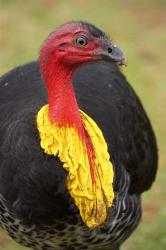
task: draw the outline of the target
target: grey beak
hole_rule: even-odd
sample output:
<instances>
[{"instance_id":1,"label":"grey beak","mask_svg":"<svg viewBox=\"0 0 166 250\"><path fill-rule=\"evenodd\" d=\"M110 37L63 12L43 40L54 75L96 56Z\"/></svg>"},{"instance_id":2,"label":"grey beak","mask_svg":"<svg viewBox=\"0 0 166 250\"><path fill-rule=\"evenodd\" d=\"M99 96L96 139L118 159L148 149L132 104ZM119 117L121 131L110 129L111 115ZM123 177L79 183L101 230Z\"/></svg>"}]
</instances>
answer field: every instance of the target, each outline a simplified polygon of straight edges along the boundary
<instances>
[{"instance_id":1,"label":"grey beak","mask_svg":"<svg viewBox=\"0 0 166 250\"><path fill-rule=\"evenodd\" d=\"M118 63L119 65L123 65L127 66L127 61L124 56L123 52L115 45L112 45L112 44L108 46L107 49L100 52L99 53L99 54L103 60L109 61L113 61Z\"/></svg>"}]
</instances>

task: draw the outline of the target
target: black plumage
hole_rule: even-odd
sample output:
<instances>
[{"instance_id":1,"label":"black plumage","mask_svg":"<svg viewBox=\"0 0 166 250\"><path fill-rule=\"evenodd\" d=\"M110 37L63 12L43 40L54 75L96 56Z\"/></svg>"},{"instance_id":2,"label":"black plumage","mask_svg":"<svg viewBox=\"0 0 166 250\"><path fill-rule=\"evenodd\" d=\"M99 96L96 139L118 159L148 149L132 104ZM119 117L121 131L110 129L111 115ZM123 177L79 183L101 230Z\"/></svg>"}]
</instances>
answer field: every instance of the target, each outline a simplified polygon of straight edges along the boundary
<instances>
[{"instance_id":1,"label":"black plumage","mask_svg":"<svg viewBox=\"0 0 166 250\"><path fill-rule=\"evenodd\" d=\"M140 194L151 186L155 178L157 163L157 153L155 137L152 128L145 112L138 98L115 63L102 62L88 63L81 66L74 75L74 87L79 107L95 120L101 129L106 140L115 172L114 189L117 194L113 205L110 210L106 223L95 229L90 230L83 225L78 211L68 193L65 184L67 174L58 158L46 155L41 148L38 132L36 126L36 114L43 105L47 103L47 96L44 82L40 72L38 62L33 62L14 69L0 78L0 204L0 216L1 226L8 231L9 235L21 243L34 249L61 249L65 250L98 249L118 249L120 245L130 234L138 224L141 216Z\"/></svg>"}]
</instances>

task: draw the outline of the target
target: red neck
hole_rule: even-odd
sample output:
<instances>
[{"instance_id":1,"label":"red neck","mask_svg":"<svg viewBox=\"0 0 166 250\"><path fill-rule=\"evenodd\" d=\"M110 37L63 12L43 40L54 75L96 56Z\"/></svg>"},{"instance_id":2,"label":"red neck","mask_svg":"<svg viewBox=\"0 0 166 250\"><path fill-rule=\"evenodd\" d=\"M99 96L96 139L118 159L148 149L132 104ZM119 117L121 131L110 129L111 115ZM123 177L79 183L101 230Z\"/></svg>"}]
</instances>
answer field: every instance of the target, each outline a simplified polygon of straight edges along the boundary
<instances>
[{"instance_id":1,"label":"red neck","mask_svg":"<svg viewBox=\"0 0 166 250\"><path fill-rule=\"evenodd\" d=\"M52 121L57 123L61 125L73 125L80 126L81 119L80 116L79 109L74 92L72 81L72 76L75 69L75 67L74 66L70 67L62 64L62 63L53 61L55 63L51 63L46 66L43 71L44 77L47 87L48 96L49 112L49 116Z\"/></svg>"},{"instance_id":2,"label":"red neck","mask_svg":"<svg viewBox=\"0 0 166 250\"><path fill-rule=\"evenodd\" d=\"M72 77L75 67L69 66L64 65L57 61L46 65L41 64L41 67L45 82L46 82L48 95L49 113L49 118L54 122L60 125L65 126L74 126L77 130L79 134L86 144L89 161L92 180L92 183L95 183L94 168L94 163L93 165L94 157L94 152L92 143L90 138L83 126L78 106L74 92L72 81Z\"/></svg>"}]
</instances>

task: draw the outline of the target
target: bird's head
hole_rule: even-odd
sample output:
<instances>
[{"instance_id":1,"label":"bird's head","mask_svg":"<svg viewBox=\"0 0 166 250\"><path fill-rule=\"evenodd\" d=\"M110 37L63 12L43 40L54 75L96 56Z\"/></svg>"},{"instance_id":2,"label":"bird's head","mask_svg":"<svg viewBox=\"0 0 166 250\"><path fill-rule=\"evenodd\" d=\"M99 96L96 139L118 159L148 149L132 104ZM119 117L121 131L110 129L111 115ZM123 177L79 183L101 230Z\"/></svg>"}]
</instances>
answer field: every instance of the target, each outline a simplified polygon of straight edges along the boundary
<instances>
[{"instance_id":1,"label":"bird's head","mask_svg":"<svg viewBox=\"0 0 166 250\"><path fill-rule=\"evenodd\" d=\"M40 57L40 63L48 64L55 61L55 59L66 65L71 66L76 66L86 62L103 60L112 61L116 62L121 65L124 64L126 65L126 61L122 52L117 46L113 44L105 34L99 29L93 25L85 22L71 22L65 24L61 26L56 30L52 33L50 35L44 44L41 50Z\"/></svg>"}]
</instances>

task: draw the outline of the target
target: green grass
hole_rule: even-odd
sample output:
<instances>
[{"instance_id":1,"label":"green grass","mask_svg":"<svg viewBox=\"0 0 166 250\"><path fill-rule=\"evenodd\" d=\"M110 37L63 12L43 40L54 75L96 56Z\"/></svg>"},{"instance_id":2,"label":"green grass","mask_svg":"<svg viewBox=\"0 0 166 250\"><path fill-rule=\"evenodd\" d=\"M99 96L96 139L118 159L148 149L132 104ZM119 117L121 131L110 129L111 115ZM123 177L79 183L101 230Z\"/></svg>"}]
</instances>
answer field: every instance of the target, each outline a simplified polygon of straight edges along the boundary
<instances>
[{"instance_id":1,"label":"green grass","mask_svg":"<svg viewBox=\"0 0 166 250\"><path fill-rule=\"evenodd\" d=\"M56 26L69 20L81 19L90 21L105 30L110 36L124 51L128 60L128 67L122 70L140 97L151 120L157 137L160 156L159 169L157 179L151 191L143 195L143 204L144 210L142 222L139 227L123 246L121 250L162 250L166 249L165 225L166 219L166 209L165 205L166 189L166 174L165 170L166 162L166 156L164 152L164 148L166 140L165 110L166 96L166 72L165 48L166 40L166 34L165 30L166 17L165 13L166 7L166 1L162 0L142 0L138 1L130 0L111 0L105 0L101 1L97 0L55 0L31 0L27 1L15 0L0 0L0 74L4 73L16 66L35 59L38 57L38 52L42 42L46 37ZM4 232L0 232L0 250L23 250L24 248L11 241Z\"/></svg>"}]
</instances>

